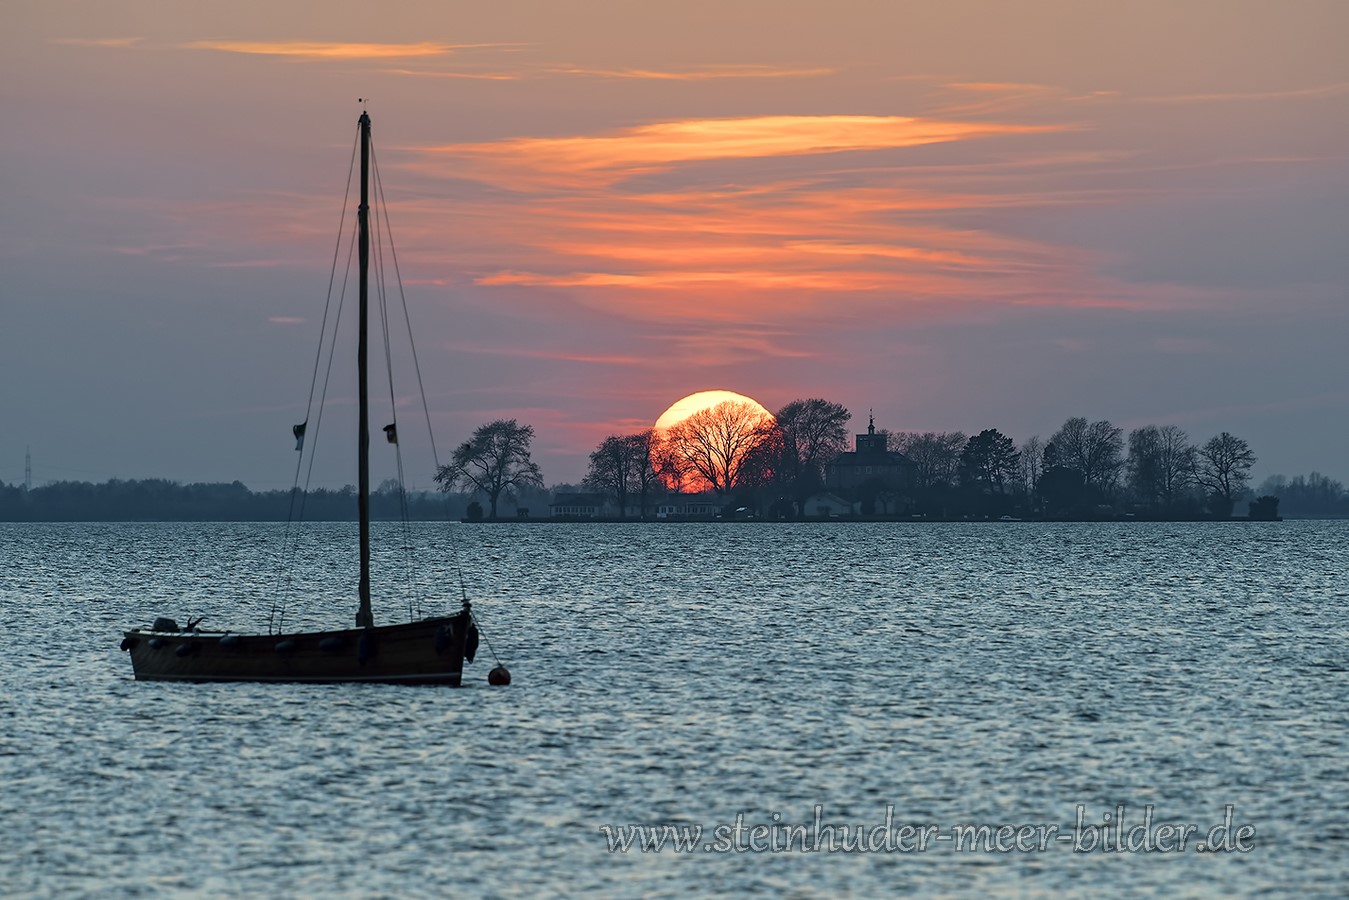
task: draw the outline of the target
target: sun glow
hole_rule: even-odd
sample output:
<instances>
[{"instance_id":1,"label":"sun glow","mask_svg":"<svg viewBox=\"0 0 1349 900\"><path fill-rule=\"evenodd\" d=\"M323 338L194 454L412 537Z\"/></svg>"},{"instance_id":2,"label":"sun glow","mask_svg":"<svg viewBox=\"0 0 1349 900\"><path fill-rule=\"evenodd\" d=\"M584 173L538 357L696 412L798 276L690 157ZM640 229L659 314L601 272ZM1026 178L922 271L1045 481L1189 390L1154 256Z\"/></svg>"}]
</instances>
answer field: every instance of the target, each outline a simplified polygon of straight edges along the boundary
<instances>
[{"instance_id":1,"label":"sun glow","mask_svg":"<svg viewBox=\"0 0 1349 900\"><path fill-rule=\"evenodd\" d=\"M714 407L723 402L732 401L749 404L771 419L773 415L761 404L749 397L732 391L722 390L710 390L695 393L684 397L667 408L656 421L654 427L658 432L668 429L684 421L697 412Z\"/></svg>"}]
</instances>

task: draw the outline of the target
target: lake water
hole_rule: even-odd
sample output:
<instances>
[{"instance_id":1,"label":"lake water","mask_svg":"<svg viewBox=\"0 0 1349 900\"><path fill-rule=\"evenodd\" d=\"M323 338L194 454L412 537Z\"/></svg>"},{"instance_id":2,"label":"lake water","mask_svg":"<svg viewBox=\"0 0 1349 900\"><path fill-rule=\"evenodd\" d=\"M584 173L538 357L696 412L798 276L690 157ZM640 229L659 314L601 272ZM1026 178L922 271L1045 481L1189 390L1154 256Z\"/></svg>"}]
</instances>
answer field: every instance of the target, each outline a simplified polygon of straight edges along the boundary
<instances>
[{"instance_id":1,"label":"lake water","mask_svg":"<svg viewBox=\"0 0 1349 900\"><path fill-rule=\"evenodd\" d=\"M414 525L407 534L421 573L413 596L376 597L381 622L457 602L456 555L490 645L513 672L512 687L488 688L486 643L461 689L361 686L171 685L133 682L119 630L164 616L206 615L205 627L262 630L281 597L288 626L345 625L354 613L354 525L326 525L301 549L289 590L276 573L284 525L0 525L0 603L6 627L0 675L0 893L29 896L194 894L288 896L677 896L763 892L788 896L983 895L1340 895L1349 877L1349 522L1242 524L961 524ZM609 852L626 824L704 826L694 852ZM1181 850L1178 832L1153 850L1117 851L1107 823L1121 817L1127 833L1155 842L1161 825L1194 826ZM988 845L1001 825L1030 826L1020 847ZM402 552L377 556L378 575L405 569ZM863 830L872 846L859 850L840 826ZM991 827L959 847L957 826ZM895 837L928 828L925 850ZM404 540L396 525L375 532Z\"/></svg>"}]
</instances>

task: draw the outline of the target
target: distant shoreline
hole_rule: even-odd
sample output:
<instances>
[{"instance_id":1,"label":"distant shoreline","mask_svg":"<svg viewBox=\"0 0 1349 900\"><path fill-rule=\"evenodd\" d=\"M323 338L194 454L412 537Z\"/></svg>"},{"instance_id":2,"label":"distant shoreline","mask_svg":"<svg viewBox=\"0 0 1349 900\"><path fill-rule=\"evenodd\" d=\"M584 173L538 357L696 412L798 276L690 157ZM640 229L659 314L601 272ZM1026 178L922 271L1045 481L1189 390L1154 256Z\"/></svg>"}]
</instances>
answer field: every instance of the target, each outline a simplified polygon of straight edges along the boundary
<instances>
[{"instance_id":1,"label":"distant shoreline","mask_svg":"<svg viewBox=\"0 0 1349 900\"><path fill-rule=\"evenodd\" d=\"M462 518L409 518L407 522L494 526L515 524L535 526L558 525L610 524L656 526L676 526L698 524L737 525L848 524L942 525L953 524L993 525L1084 524L1151 524L1166 523L1189 524L1213 523L1232 524L1260 522L1309 521L1349 521L1349 516L1281 516L1274 519L1252 519L1235 515L1226 519L1194 518L1107 517L1103 518L1053 519L1038 518L1005 520L989 519L882 517L856 517L785 519L755 518L724 519L712 518L668 518L664 519L551 517L506 518L473 520ZM93 525L169 524L287 524L285 520L248 518L6 518L0 517L0 525L88 524ZM297 525L357 523L354 518L319 518L289 523ZM398 523L402 519L372 519L376 523Z\"/></svg>"},{"instance_id":2,"label":"distant shoreline","mask_svg":"<svg viewBox=\"0 0 1349 900\"><path fill-rule=\"evenodd\" d=\"M654 519L607 517L509 517L493 519L459 519L459 523L475 525L526 524L639 524L648 525L709 524L765 524L827 523L836 524L863 523L926 524L991 524L1006 525L1055 523L1059 524L1108 523L1150 523L1173 522L1177 523L1282 521L1286 518L1312 520L1343 520L1349 517L1276 517L1272 519L1252 519L1247 516L1235 516L1223 519L1197 517L1191 518L1170 518L1129 516L1082 518L1024 518L998 519L976 518L941 518L922 516L841 516L837 517L813 517L789 519L756 518L689 517Z\"/></svg>"}]
</instances>

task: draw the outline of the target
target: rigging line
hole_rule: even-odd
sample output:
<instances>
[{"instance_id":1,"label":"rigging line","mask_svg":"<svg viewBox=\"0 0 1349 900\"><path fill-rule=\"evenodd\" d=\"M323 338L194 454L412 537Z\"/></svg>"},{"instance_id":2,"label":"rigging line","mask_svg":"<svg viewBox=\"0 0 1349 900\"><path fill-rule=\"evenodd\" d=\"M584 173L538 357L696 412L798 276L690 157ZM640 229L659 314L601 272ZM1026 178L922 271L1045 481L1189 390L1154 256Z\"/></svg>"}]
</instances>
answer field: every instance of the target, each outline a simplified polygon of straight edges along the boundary
<instances>
[{"instance_id":1,"label":"rigging line","mask_svg":"<svg viewBox=\"0 0 1349 900\"><path fill-rule=\"evenodd\" d=\"M486 644L493 658L498 665L502 665L501 660L485 630L481 626L477 618L476 613L470 611L470 616L481 637Z\"/></svg>"},{"instance_id":2,"label":"rigging line","mask_svg":"<svg viewBox=\"0 0 1349 900\"><path fill-rule=\"evenodd\" d=\"M311 384L307 400L304 421L307 422L313 407L314 394L321 363L327 323L330 312L337 267L350 198L355 169L356 154L359 146L360 131L358 126L352 149L336 239L319 338L317 343L314 366L311 377ZM297 471L292 487L292 515L294 500L294 487L298 485L300 467L304 458L301 453L301 460L297 462ZM348 269L350 265L350 252L349 250Z\"/></svg>"},{"instance_id":3,"label":"rigging line","mask_svg":"<svg viewBox=\"0 0 1349 900\"><path fill-rule=\"evenodd\" d=\"M391 249L393 241L387 201L383 193L381 172L372 140L371 147L371 169L375 187L374 217L375 251L377 278L377 298L378 302L395 439L394 444L397 471L398 497L406 567L405 574L409 620L413 619L414 578L415 565L406 488L406 476L401 443L397 441L397 405L394 381L390 320L388 306L387 275L383 251L386 236Z\"/></svg>"},{"instance_id":4,"label":"rigging line","mask_svg":"<svg viewBox=\"0 0 1349 900\"><path fill-rule=\"evenodd\" d=\"M351 190L351 186L354 175L356 155L359 146L360 128L358 124L356 139L353 144L338 233L335 244L328 288L328 297L330 302L335 281L336 268L340 253L343 229L346 219ZM311 384L306 412L312 407L314 391L317 381L318 369L322 351L323 335L327 320L329 306L325 305L325 311ZM350 264L348 260L348 272Z\"/></svg>"},{"instance_id":5,"label":"rigging line","mask_svg":"<svg viewBox=\"0 0 1349 900\"><path fill-rule=\"evenodd\" d=\"M331 381L331 374L336 354L336 345L340 330L340 321L344 309L346 293L357 243L357 234L354 229L350 236L347 260L329 345L326 368L318 405L318 411L308 457L308 465L305 475L304 487L300 495L300 508L299 515L302 522L312 479L313 469L317 453L317 444L326 407L326 397ZM288 560L286 567L285 589L281 600L281 620L283 620L293 582L291 567ZM299 539L297 535L291 549L293 559L298 550Z\"/></svg>"},{"instance_id":6,"label":"rigging line","mask_svg":"<svg viewBox=\"0 0 1349 900\"><path fill-rule=\"evenodd\" d=\"M390 399L396 429L397 423L397 407L393 386L390 320L388 313L386 271L383 256L383 239L386 234L395 278L408 327L409 344L417 374L418 388L424 411L427 406L419 368L416 364L416 349L408 315L405 294L398 265L387 200L383 187L382 176L373 141L371 147L371 161L378 209L382 209L383 228L379 240L380 252L379 263L381 276L380 289L381 320L384 334L386 361L389 368ZM402 518L407 556L409 595L416 595L419 611L423 598L420 593L412 590L415 562L411 536L409 503L406 488L406 478L400 443L395 443L395 453L398 467L400 512ZM433 435L430 436L434 464L439 468ZM427 418L429 432L429 412Z\"/></svg>"},{"instance_id":7,"label":"rigging line","mask_svg":"<svg viewBox=\"0 0 1349 900\"><path fill-rule=\"evenodd\" d=\"M314 391L321 362L327 323L331 308L337 267L354 175L356 156L359 145L360 131L358 126L353 142L347 177L334 247L334 251L326 293L324 309L311 378L311 384L307 398L303 422L307 423L313 404ZM286 528L283 533L282 554L283 571L289 571L291 530L296 516L296 493L304 460L304 453L299 453L289 498ZM275 598L269 616L269 633L277 611ZM303 502L301 502L301 518L303 515ZM313 446L311 440L311 456Z\"/></svg>"},{"instance_id":8,"label":"rigging line","mask_svg":"<svg viewBox=\"0 0 1349 900\"><path fill-rule=\"evenodd\" d=\"M318 417L315 424L315 445L320 430L326 405L326 396L331 380L331 374L336 354L336 345L340 329L340 321L344 308L346 292L350 278L351 262L356 250L357 236L353 231L350 240L346 271L343 281L328 354L328 360L318 407ZM301 514L303 515L303 500L307 497L312 480L312 474L317 446L309 453L309 464L306 472L304 489L302 496Z\"/></svg>"},{"instance_id":9,"label":"rigging line","mask_svg":"<svg viewBox=\"0 0 1349 900\"><path fill-rule=\"evenodd\" d=\"M429 409L407 302L395 245L390 234L390 252L407 330L411 354L434 463L437 473L441 470ZM461 600L467 601L466 587L456 529L450 528L450 543L461 590ZM447 522L450 517L450 503L448 490L445 490L443 500ZM376 189L382 203L387 207L387 203L383 198L383 189L377 173L376 180Z\"/></svg>"}]
</instances>

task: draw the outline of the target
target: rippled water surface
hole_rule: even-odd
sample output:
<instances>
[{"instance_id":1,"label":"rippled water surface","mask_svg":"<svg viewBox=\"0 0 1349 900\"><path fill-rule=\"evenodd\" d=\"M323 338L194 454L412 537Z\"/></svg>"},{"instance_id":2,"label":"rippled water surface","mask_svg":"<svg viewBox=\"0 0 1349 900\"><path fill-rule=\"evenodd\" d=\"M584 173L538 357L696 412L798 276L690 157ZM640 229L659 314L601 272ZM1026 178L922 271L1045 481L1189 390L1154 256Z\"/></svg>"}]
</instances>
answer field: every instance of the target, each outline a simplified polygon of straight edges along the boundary
<instances>
[{"instance_id":1,"label":"rippled water surface","mask_svg":"<svg viewBox=\"0 0 1349 900\"><path fill-rule=\"evenodd\" d=\"M418 582L375 601L383 622L456 602L455 545L487 639L515 676L509 689L485 685L492 654L484 647L461 689L359 686L169 685L133 682L118 631L162 615L206 615L205 627L262 630L283 598L286 626L345 626L354 612L353 525L330 525L303 547L289 590L276 574L281 525L0 525L0 601L5 628L0 674L0 893L45 896L185 893L362 896L524 895L675 896L756 891L795 896L929 894L1337 895L1349 881L1349 522L1214 524L415 525ZM824 824L891 825L1051 825L1072 836L1079 805L1089 825L1121 806L1131 827L1151 804L1155 823L1196 824L1200 839L1233 806L1233 827L1254 826L1251 852L1141 852L1077 852L1063 839L1031 852L968 851L939 838L924 852L694 852L609 852L602 825L704 825L744 825L736 846L748 846L751 827ZM404 556L378 557L378 575L403 575Z\"/></svg>"}]
</instances>

